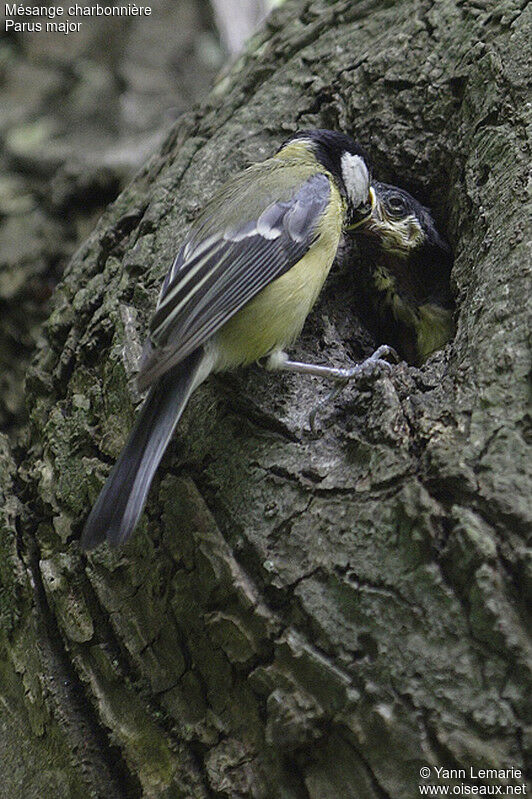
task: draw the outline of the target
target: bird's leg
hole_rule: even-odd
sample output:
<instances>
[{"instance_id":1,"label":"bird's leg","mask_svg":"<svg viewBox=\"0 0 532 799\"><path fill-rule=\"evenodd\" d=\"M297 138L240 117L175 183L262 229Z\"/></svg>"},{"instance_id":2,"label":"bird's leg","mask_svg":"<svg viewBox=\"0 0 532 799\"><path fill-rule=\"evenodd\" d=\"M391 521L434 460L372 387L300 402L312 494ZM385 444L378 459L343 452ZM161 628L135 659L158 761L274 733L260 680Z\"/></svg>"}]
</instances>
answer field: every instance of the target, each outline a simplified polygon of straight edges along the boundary
<instances>
[{"instance_id":1,"label":"bird's leg","mask_svg":"<svg viewBox=\"0 0 532 799\"><path fill-rule=\"evenodd\" d=\"M386 358L392 358L395 362L399 361L397 354L389 345L381 345L374 353L363 361L349 368L340 368L311 364L289 360L288 355L282 351L276 351L267 357L265 367L270 370L286 370L330 379L341 382L346 382L354 378L362 376L368 376L374 372L376 367L384 367L389 369L391 364Z\"/></svg>"},{"instance_id":2,"label":"bird's leg","mask_svg":"<svg viewBox=\"0 0 532 799\"><path fill-rule=\"evenodd\" d=\"M309 414L309 422L312 434L317 434L315 422L318 411L335 397L346 383L354 378L371 377L378 368L390 369L391 364L387 358L391 358L396 363L399 359L394 349L387 345L380 345L374 353L363 361L349 368L338 368L305 363L289 360L288 355L282 351L273 352L266 360L265 367L270 370L287 370L302 374L307 374L334 380L337 384L324 401L315 407Z\"/></svg>"}]
</instances>

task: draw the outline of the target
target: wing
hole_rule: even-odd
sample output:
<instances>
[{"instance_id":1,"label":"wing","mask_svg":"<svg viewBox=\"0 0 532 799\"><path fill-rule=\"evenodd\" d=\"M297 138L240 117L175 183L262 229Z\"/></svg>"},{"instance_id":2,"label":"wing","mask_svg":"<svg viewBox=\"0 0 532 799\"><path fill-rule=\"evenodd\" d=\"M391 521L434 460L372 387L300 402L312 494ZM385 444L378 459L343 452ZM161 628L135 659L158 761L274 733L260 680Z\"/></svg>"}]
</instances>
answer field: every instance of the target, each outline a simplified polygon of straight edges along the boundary
<instances>
[{"instance_id":1,"label":"wing","mask_svg":"<svg viewBox=\"0 0 532 799\"><path fill-rule=\"evenodd\" d=\"M319 223L328 205L331 192L330 180L323 174L314 174L283 192L286 197L271 201L271 193L259 183L255 188L253 219L235 224L230 221L242 213L242 196L237 186L219 198L223 201L222 219L213 220L209 206L192 230L180 251L163 285L159 302L150 327L150 341L139 372L139 387L144 388L201 345L238 311L267 285L288 270L302 258L317 238ZM294 178L294 169L285 165L282 178L290 177ZM264 196L257 212L257 191ZM244 199L244 214L248 210Z\"/></svg>"}]
</instances>

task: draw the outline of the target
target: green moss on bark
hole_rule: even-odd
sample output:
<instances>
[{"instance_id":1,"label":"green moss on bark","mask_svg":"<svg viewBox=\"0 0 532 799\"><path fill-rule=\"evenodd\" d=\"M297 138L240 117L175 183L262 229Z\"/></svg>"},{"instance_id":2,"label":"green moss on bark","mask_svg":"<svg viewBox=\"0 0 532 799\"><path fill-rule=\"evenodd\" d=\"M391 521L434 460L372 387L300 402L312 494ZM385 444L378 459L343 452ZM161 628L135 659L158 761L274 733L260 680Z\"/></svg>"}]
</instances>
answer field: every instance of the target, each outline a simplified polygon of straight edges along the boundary
<instances>
[{"instance_id":1,"label":"green moss on bark","mask_svg":"<svg viewBox=\"0 0 532 799\"><path fill-rule=\"evenodd\" d=\"M527 440L525 218L522 48L531 12L511 0L496 9L462 3L302 2L287 2L201 110L186 117L105 215L93 235L73 259L29 382L33 445L24 475L27 496L41 516L37 539L46 559L39 568L58 633L97 721L146 795L289 797L411 798L416 792L421 764L524 768L532 688L524 603L531 584L524 537L531 519ZM454 341L419 371L402 365L368 383L349 386L320 415L323 431L316 440L307 429L308 412L329 389L315 380L268 374L256 368L209 382L194 395L154 485L140 529L124 551L79 557L75 539L99 485L126 432L137 397L131 383L132 365L158 284L195 212L231 170L272 152L287 132L307 126L342 127L369 146L377 175L411 189L432 205L456 251L457 333ZM341 362L359 357L371 345L354 316L357 259L348 249L294 351L300 358Z\"/></svg>"}]
</instances>

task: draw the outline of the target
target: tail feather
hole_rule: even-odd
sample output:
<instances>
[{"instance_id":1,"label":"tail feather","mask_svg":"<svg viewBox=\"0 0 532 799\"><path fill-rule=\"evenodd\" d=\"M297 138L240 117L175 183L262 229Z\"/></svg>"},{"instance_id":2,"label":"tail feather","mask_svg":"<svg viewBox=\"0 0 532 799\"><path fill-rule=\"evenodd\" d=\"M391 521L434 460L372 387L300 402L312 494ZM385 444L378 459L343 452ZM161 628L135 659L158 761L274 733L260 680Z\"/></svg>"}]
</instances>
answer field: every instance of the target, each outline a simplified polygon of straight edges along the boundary
<instances>
[{"instance_id":1,"label":"tail feather","mask_svg":"<svg viewBox=\"0 0 532 799\"><path fill-rule=\"evenodd\" d=\"M86 522L81 539L81 547L88 551L106 540L114 547L122 543L132 534L142 512L153 477L191 393L198 384L198 374L204 355L199 349L170 370L151 388L125 446L107 480Z\"/></svg>"}]
</instances>

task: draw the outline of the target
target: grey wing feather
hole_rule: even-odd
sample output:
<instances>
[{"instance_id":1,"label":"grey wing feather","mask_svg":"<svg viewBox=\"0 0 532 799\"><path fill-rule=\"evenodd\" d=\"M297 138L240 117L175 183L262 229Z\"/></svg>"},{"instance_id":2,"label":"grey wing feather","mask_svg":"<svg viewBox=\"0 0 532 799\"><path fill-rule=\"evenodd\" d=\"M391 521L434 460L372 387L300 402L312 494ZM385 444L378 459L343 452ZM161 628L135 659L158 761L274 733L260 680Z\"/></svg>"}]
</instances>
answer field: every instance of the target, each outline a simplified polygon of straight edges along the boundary
<instances>
[{"instance_id":1,"label":"grey wing feather","mask_svg":"<svg viewBox=\"0 0 532 799\"><path fill-rule=\"evenodd\" d=\"M198 241L192 236L181 249L164 283L157 309L152 320L150 342L146 349L139 376L139 387L144 388L202 344L263 288L298 262L313 244L317 236L317 226L327 207L331 191L328 177L317 173L304 182L288 201L271 202L256 219L218 234L204 237ZM207 232L204 222L200 232Z\"/></svg>"}]
</instances>

